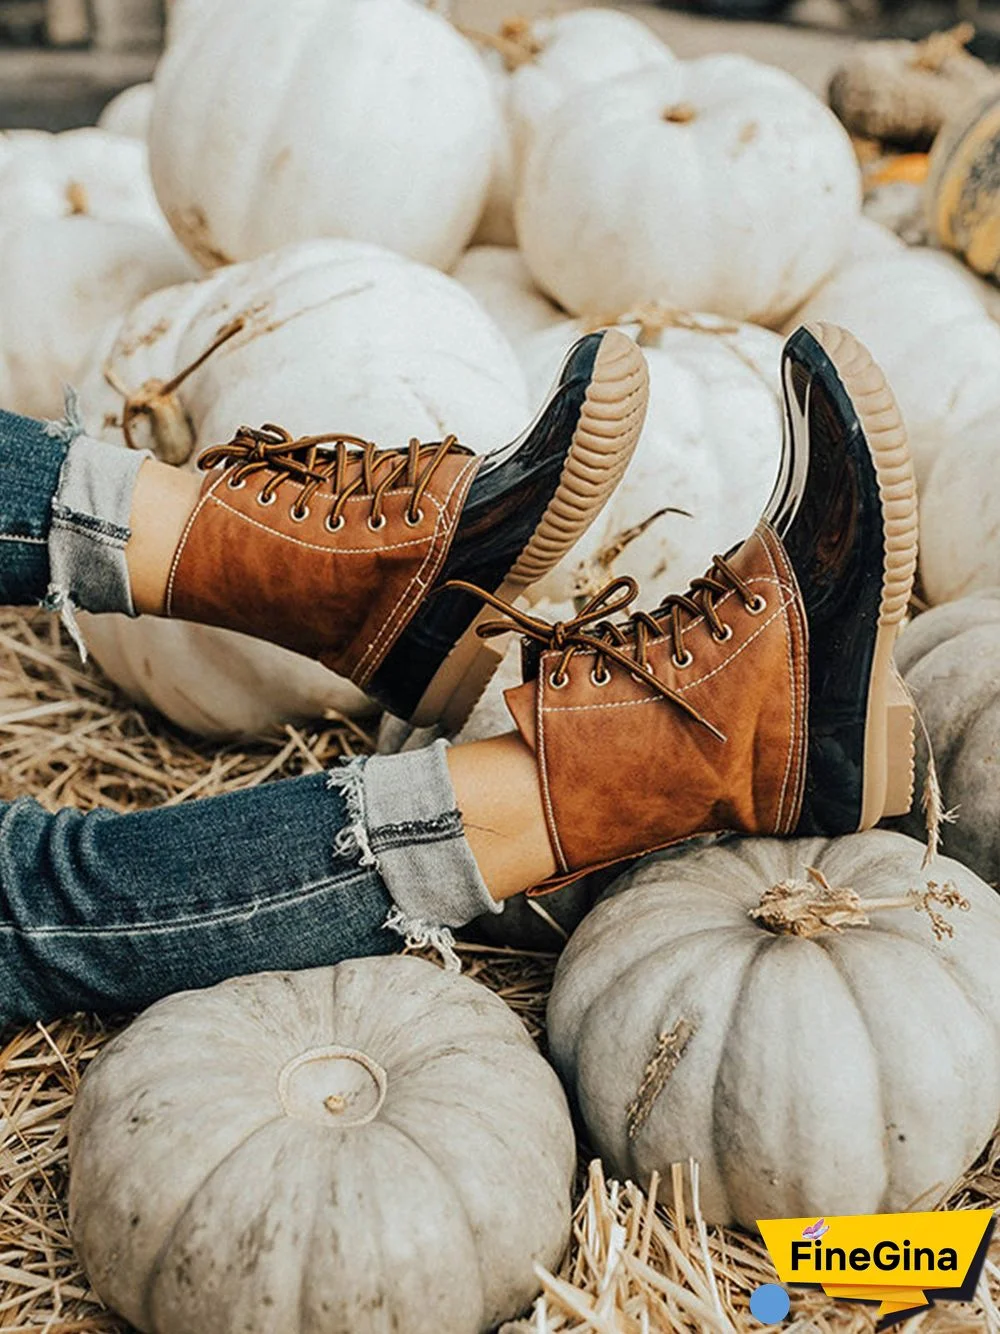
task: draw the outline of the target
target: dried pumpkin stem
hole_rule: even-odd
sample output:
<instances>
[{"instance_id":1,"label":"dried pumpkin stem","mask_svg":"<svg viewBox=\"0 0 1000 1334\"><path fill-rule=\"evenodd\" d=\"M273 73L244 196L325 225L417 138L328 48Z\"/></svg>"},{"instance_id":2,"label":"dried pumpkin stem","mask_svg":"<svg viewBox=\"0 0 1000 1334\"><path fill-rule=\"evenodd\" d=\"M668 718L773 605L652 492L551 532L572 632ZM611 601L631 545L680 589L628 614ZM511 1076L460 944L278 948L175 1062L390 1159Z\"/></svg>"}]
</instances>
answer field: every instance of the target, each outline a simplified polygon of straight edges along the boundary
<instances>
[{"instance_id":1,"label":"dried pumpkin stem","mask_svg":"<svg viewBox=\"0 0 1000 1334\"><path fill-rule=\"evenodd\" d=\"M721 336L737 334L740 330L739 323L714 318L707 320L692 312L658 301L651 301L642 303L623 313L607 316L584 316L583 323L586 332L593 332L606 327L634 324L639 325L639 333L636 340L640 345L669 328L674 328L712 335Z\"/></svg>"},{"instance_id":2,"label":"dried pumpkin stem","mask_svg":"<svg viewBox=\"0 0 1000 1334\"><path fill-rule=\"evenodd\" d=\"M89 214L89 200L86 188L81 182L73 180L66 185L65 196L71 216L80 216Z\"/></svg>"},{"instance_id":3,"label":"dried pumpkin stem","mask_svg":"<svg viewBox=\"0 0 1000 1334\"><path fill-rule=\"evenodd\" d=\"M470 41L495 51L502 56L508 72L512 72L535 59L542 50L542 45L534 35L529 19L517 16L503 21L497 34L455 23L455 28Z\"/></svg>"},{"instance_id":4,"label":"dried pumpkin stem","mask_svg":"<svg viewBox=\"0 0 1000 1334\"><path fill-rule=\"evenodd\" d=\"M663 113L662 118L665 122L676 124L687 124L693 122L697 117L697 109L692 103L679 103L667 108Z\"/></svg>"},{"instance_id":5,"label":"dried pumpkin stem","mask_svg":"<svg viewBox=\"0 0 1000 1334\"><path fill-rule=\"evenodd\" d=\"M949 882L941 885L929 880L924 890L911 890L901 896L879 899L863 899L850 887L832 887L823 873L815 867L806 867L812 883L806 885L783 881L766 891L757 907L750 910L749 916L774 934L811 938L825 931L839 932L849 926L869 926L873 912L907 909L927 913L936 940L954 936L954 927L938 909L942 908L968 911L971 905Z\"/></svg>"},{"instance_id":6,"label":"dried pumpkin stem","mask_svg":"<svg viewBox=\"0 0 1000 1334\"><path fill-rule=\"evenodd\" d=\"M174 396L177 390L223 346L245 327L246 317L241 314L221 329L209 346L190 363L165 382L155 378L148 380L135 391L129 391L109 362L104 368L104 380L125 399L122 416L110 423L121 427L127 447L139 450L133 431L134 423L143 416L149 419L158 457L168 464L177 465L186 461L193 449L194 437L183 407Z\"/></svg>"},{"instance_id":7,"label":"dried pumpkin stem","mask_svg":"<svg viewBox=\"0 0 1000 1334\"><path fill-rule=\"evenodd\" d=\"M975 27L970 22L963 22L948 30L931 34L917 45L910 62L911 67L929 72L937 72L950 59L958 55L964 55L966 46L975 34Z\"/></svg>"}]
</instances>

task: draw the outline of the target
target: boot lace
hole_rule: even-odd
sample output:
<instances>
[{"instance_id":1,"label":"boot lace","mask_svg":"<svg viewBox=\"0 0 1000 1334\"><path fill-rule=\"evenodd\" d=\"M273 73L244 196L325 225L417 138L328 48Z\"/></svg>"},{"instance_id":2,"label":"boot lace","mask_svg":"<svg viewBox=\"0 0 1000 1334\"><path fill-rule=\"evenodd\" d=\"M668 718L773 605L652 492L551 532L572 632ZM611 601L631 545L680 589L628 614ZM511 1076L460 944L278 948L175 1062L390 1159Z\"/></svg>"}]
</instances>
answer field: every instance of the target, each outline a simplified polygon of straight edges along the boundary
<instances>
[{"instance_id":1,"label":"boot lace","mask_svg":"<svg viewBox=\"0 0 1000 1334\"><path fill-rule=\"evenodd\" d=\"M386 521L383 509L385 493L398 486L412 489L405 516L407 524L415 527L425 517L420 502L443 460L452 453L472 454L451 434L435 445L411 439L406 449L381 448L360 437L340 433L295 437L283 427L268 423L256 430L242 425L229 443L208 448L199 458L198 467L205 472L221 464L234 465L228 485L239 490L250 476L263 472L272 474L257 498L263 507L272 504L284 483L294 482L301 488L290 510L293 519L302 521L310 514L309 503L320 488L329 483L335 502L325 522L331 532L344 525L344 507L353 495L371 495L372 503L368 523L373 530L383 527ZM348 481L348 467L360 460L360 466Z\"/></svg>"},{"instance_id":2,"label":"boot lace","mask_svg":"<svg viewBox=\"0 0 1000 1334\"><path fill-rule=\"evenodd\" d=\"M628 611L640 592L637 582L630 576L616 577L590 598L573 619L550 623L464 581L453 581L445 586L466 591L503 613L505 619L480 623L476 633L486 640L515 630L549 650L559 651L561 655L549 681L554 690L566 686L568 666L576 653L584 651L596 654L590 678L595 686L607 685L611 678L609 663L618 665L722 740L726 737L680 693L654 674L648 663L649 643L670 636L673 663L679 670L691 666L695 658L682 640L686 621L703 615L716 642L725 642L733 635L732 627L723 621L716 605L718 599L734 591L749 614L758 615L768 606L765 599L755 592L724 557L716 555L707 574L693 580L687 593L669 595L651 612L632 610L627 621L619 625L609 618Z\"/></svg>"}]
</instances>

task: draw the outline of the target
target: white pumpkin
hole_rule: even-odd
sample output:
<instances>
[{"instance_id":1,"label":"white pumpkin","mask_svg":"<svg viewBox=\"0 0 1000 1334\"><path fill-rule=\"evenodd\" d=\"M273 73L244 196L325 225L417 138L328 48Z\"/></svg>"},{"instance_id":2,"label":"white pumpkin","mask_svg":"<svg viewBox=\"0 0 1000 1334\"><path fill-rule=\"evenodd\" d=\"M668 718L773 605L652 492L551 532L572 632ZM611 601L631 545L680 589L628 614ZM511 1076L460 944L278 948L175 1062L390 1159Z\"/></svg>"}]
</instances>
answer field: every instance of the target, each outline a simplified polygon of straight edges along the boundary
<instances>
[{"instance_id":1,"label":"white pumpkin","mask_svg":"<svg viewBox=\"0 0 1000 1334\"><path fill-rule=\"evenodd\" d=\"M442 17L406 0L216 0L210 7L176 27L158 71L150 140L153 176L162 207L180 240L207 267L254 257L289 242L323 236L371 241L447 270L472 236L485 199L490 173L489 143L497 114L485 69L471 46Z\"/></svg>"},{"instance_id":2,"label":"white pumpkin","mask_svg":"<svg viewBox=\"0 0 1000 1334\"><path fill-rule=\"evenodd\" d=\"M318 663L280 647L250 637L181 621L79 613L78 618L88 650L115 684L139 705L157 711L181 728L196 735L223 739L266 734L285 721L319 719L327 715L344 715L360 721L376 716L378 707L348 681L327 670Z\"/></svg>"},{"instance_id":3,"label":"white pumpkin","mask_svg":"<svg viewBox=\"0 0 1000 1334\"><path fill-rule=\"evenodd\" d=\"M266 973L171 997L154 1005L104 1049L82 1081L70 1122L70 1227L78 1254L99 1296L145 1334L327 1334L334 1329L359 1334L478 1334L519 1313L539 1290L535 1265L557 1266L570 1232L570 1190L576 1158L573 1130L560 1084L513 1013L487 988L418 959L391 955L296 973Z\"/></svg>"},{"instance_id":4,"label":"white pumpkin","mask_svg":"<svg viewBox=\"0 0 1000 1334\"><path fill-rule=\"evenodd\" d=\"M148 224L162 228L166 227L150 182L146 145L134 139L95 128L84 128L57 134L26 130L8 131L0 134L0 223L14 223L39 218L59 218L81 214L102 220Z\"/></svg>"},{"instance_id":5,"label":"white pumpkin","mask_svg":"<svg viewBox=\"0 0 1000 1334\"><path fill-rule=\"evenodd\" d=\"M650 299L777 327L834 268L845 252L860 206L860 175L849 139L830 111L790 75L738 56L717 56L636 71L588 88L562 104L528 152L517 203L517 236L537 284L575 315L608 315Z\"/></svg>"},{"instance_id":6,"label":"white pumpkin","mask_svg":"<svg viewBox=\"0 0 1000 1334\"><path fill-rule=\"evenodd\" d=\"M940 267L951 274L958 277L978 299L986 311L994 321L1000 322L1000 285L994 280L980 275L967 266L960 257L948 251L928 247L922 252L929 256Z\"/></svg>"},{"instance_id":7,"label":"white pumpkin","mask_svg":"<svg viewBox=\"0 0 1000 1334\"><path fill-rule=\"evenodd\" d=\"M997 784L997 756L1000 751L1000 679L996 670L1000 648L1000 587L936 607L912 620L899 639L895 653L897 665L913 695L931 743L944 804L953 817L941 825L942 847L991 884L1000 883L1000 791ZM917 791L922 788L926 772L926 742L920 730L917 735ZM905 820L904 829L919 836L923 813L915 808Z\"/></svg>"},{"instance_id":8,"label":"white pumpkin","mask_svg":"<svg viewBox=\"0 0 1000 1334\"><path fill-rule=\"evenodd\" d=\"M614 1172L643 1183L691 1157L700 1163L700 1203L707 1221L754 1227L758 1218L874 1213L934 1207L993 1135L1000 1099L1000 898L960 863L941 857L926 871L920 842L881 830L834 840L737 840L644 861L623 876L576 932L559 963L548 1009L549 1048L597 1147ZM924 911L913 910L930 881L961 896L968 910L929 900ZM811 883L807 868L816 868L833 892Z\"/></svg>"},{"instance_id":9,"label":"white pumpkin","mask_svg":"<svg viewBox=\"0 0 1000 1334\"><path fill-rule=\"evenodd\" d=\"M747 325L731 326L709 316L677 316L682 325L648 326L638 339L648 361L650 380L649 406L644 430L628 470L605 510L561 565L535 586L534 596L563 600L581 591L592 591L614 575L631 574L641 582L641 606L651 610L668 592L682 591L692 578L703 573L713 557L744 538L756 524L777 478L782 432L778 392L782 340L772 332ZM584 323L568 321L529 338L522 348L533 393L547 383L568 346L584 331Z\"/></svg>"},{"instance_id":10,"label":"white pumpkin","mask_svg":"<svg viewBox=\"0 0 1000 1334\"><path fill-rule=\"evenodd\" d=\"M293 246L195 283L164 290L138 304L102 349L80 391L90 433L124 444L122 391L128 391L133 443L191 467L201 448L230 439L238 425L276 421L297 434L340 429L391 446L404 446L411 436L433 441L452 431L475 449L492 449L519 433L529 413L523 378L510 347L469 294L450 278L389 252L352 242L320 241ZM337 708L350 714L370 709L355 687L305 660L292 670L287 653L226 632L177 622L80 617L84 635L97 660L114 681L182 726L210 735L257 733L265 725ZM206 353L222 337L219 347L170 394L156 392ZM219 688L225 673L233 679L232 690Z\"/></svg>"},{"instance_id":11,"label":"white pumpkin","mask_svg":"<svg viewBox=\"0 0 1000 1334\"><path fill-rule=\"evenodd\" d=\"M956 432L922 480L920 495L920 571L923 594L932 605L1000 587L1000 539L997 519L1000 502L1000 388L998 385L995 404L977 421Z\"/></svg>"},{"instance_id":12,"label":"white pumpkin","mask_svg":"<svg viewBox=\"0 0 1000 1334\"><path fill-rule=\"evenodd\" d=\"M517 18L503 22L496 38L481 38L501 110L494 138L494 165L489 197L474 240L481 244L514 245L516 241L513 207L520 171L535 134L568 97L580 89L645 66L672 63L675 57L645 23L617 9L575 9L566 13L533 19Z\"/></svg>"},{"instance_id":13,"label":"white pumpkin","mask_svg":"<svg viewBox=\"0 0 1000 1334\"><path fill-rule=\"evenodd\" d=\"M975 288L930 251L905 249L847 263L802 307L789 326L822 319L850 329L869 348L891 384L906 422L918 483L924 486L938 457L986 412L1000 412L1000 331L988 315Z\"/></svg>"},{"instance_id":14,"label":"white pumpkin","mask_svg":"<svg viewBox=\"0 0 1000 1334\"><path fill-rule=\"evenodd\" d=\"M905 250L905 244L891 229L880 223L863 215L856 222L851 232L847 251L840 267L866 259L900 253Z\"/></svg>"},{"instance_id":15,"label":"white pumpkin","mask_svg":"<svg viewBox=\"0 0 1000 1334\"><path fill-rule=\"evenodd\" d=\"M98 128L112 133L145 141L148 137L153 101L154 89L151 81L127 87L108 102L98 118Z\"/></svg>"},{"instance_id":16,"label":"white pumpkin","mask_svg":"<svg viewBox=\"0 0 1000 1334\"><path fill-rule=\"evenodd\" d=\"M103 220L83 215L65 218L37 219L7 227L0 221L0 403L5 409L37 417L60 417L66 385L78 384L99 336L109 321L123 315L136 301L151 292L196 277L195 264L163 228L139 223Z\"/></svg>"},{"instance_id":17,"label":"white pumpkin","mask_svg":"<svg viewBox=\"0 0 1000 1334\"><path fill-rule=\"evenodd\" d=\"M506 336L517 351L528 336L565 320L565 314L542 294L535 285L520 253L515 247L480 245L467 250L452 272L452 276L470 292Z\"/></svg>"}]
</instances>

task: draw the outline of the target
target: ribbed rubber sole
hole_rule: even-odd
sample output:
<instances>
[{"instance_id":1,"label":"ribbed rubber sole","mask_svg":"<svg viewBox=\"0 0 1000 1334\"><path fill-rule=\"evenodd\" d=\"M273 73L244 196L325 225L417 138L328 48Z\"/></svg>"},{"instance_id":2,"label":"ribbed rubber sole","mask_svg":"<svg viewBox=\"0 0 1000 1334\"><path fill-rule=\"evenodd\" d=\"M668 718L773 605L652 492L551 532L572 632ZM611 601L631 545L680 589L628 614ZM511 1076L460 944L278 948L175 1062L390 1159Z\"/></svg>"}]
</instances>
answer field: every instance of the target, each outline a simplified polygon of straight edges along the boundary
<instances>
[{"instance_id":1,"label":"ribbed rubber sole","mask_svg":"<svg viewBox=\"0 0 1000 1334\"><path fill-rule=\"evenodd\" d=\"M918 525L916 485L902 416L885 376L866 348L850 333L832 324L818 323L805 326L831 359L862 426L876 472L883 513L885 534L882 596L868 695L862 809L859 829L872 828L882 817L906 814L912 803L914 779L914 713L912 700L893 664L894 644L909 603L917 564Z\"/></svg>"},{"instance_id":2,"label":"ribbed rubber sole","mask_svg":"<svg viewBox=\"0 0 1000 1334\"><path fill-rule=\"evenodd\" d=\"M567 555L604 508L623 476L640 437L648 404L648 370L643 354L634 341L616 328L606 331L595 360L594 368L558 486L538 524L497 594L512 603ZM495 610L486 607L460 638L432 680L411 720L416 727L440 726L447 734L460 730L501 662L504 649L480 639L476 632L481 621L497 619Z\"/></svg>"}]
</instances>

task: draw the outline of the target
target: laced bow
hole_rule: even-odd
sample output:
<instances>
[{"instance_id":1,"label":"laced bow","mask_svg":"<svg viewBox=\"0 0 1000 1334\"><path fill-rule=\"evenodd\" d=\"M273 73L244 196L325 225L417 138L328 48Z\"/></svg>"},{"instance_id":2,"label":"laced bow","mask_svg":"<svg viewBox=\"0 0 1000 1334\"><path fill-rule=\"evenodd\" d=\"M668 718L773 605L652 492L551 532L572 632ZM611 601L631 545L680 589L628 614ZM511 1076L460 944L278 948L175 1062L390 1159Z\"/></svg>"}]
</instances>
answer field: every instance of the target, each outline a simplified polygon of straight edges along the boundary
<instances>
[{"instance_id":1,"label":"laced bow","mask_svg":"<svg viewBox=\"0 0 1000 1334\"><path fill-rule=\"evenodd\" d=\"M669 595L652 612L634 611L622 625L608 618L628 610L639 594L639 584L629 576L616 577L594 594L571 620L550 623L510 604L500 598L463 581L453 581L446 586L467 591L504 614L505 619L480 623L476 633L484 639L515 631L561 655L549 681L555 689L567 684L567 670L575 653L583 651L596 653L591 676L595 685L606 685L610 679L609 663L621 667L722 740L727 738L680 693L654 674L648 663L649 643L669 635L672 642L672 660L678 669L692 665L693 656L683 643L684 619L704 616L714 638L721 643L732 637L732 628L723 622L715 605L718 598L734 591L750 614L757 615L767 606L723 556L715 556L708 574L693 580L687 593Z\"/></svg>"},{"instance_id":2,"label":"laced bow","mask_svg":"<svg viewBox=\"0 0 1000 1334\"><path fill-rule=\"evenodd\" d=\"M371 495L372 505L368 524L377 528L384 524L383 502L387 492L398 486L412 489L406 516L407 523L417 525L424 516L419 504L441 463L450 453L472 454L450 434L437 444L424 444L414 437L406 449L381 448L360 437L339 433L294 438L285 428L268 423L257 429L241 426L228 444L209 447L198 459L198 468L207 471L221 464L235 465L229 484L238 488L249 477L262 471L272 474L258 496L262 505L271 505L284 482L295 482L301 489L290 511L295 519L302 520L309 514L309 502L320 488L329 483L335 502L326 522L332 530L343 525L345 504L353 495ZM361 464L349 481L348 466Z\"/></svg>"}]
</instances>

